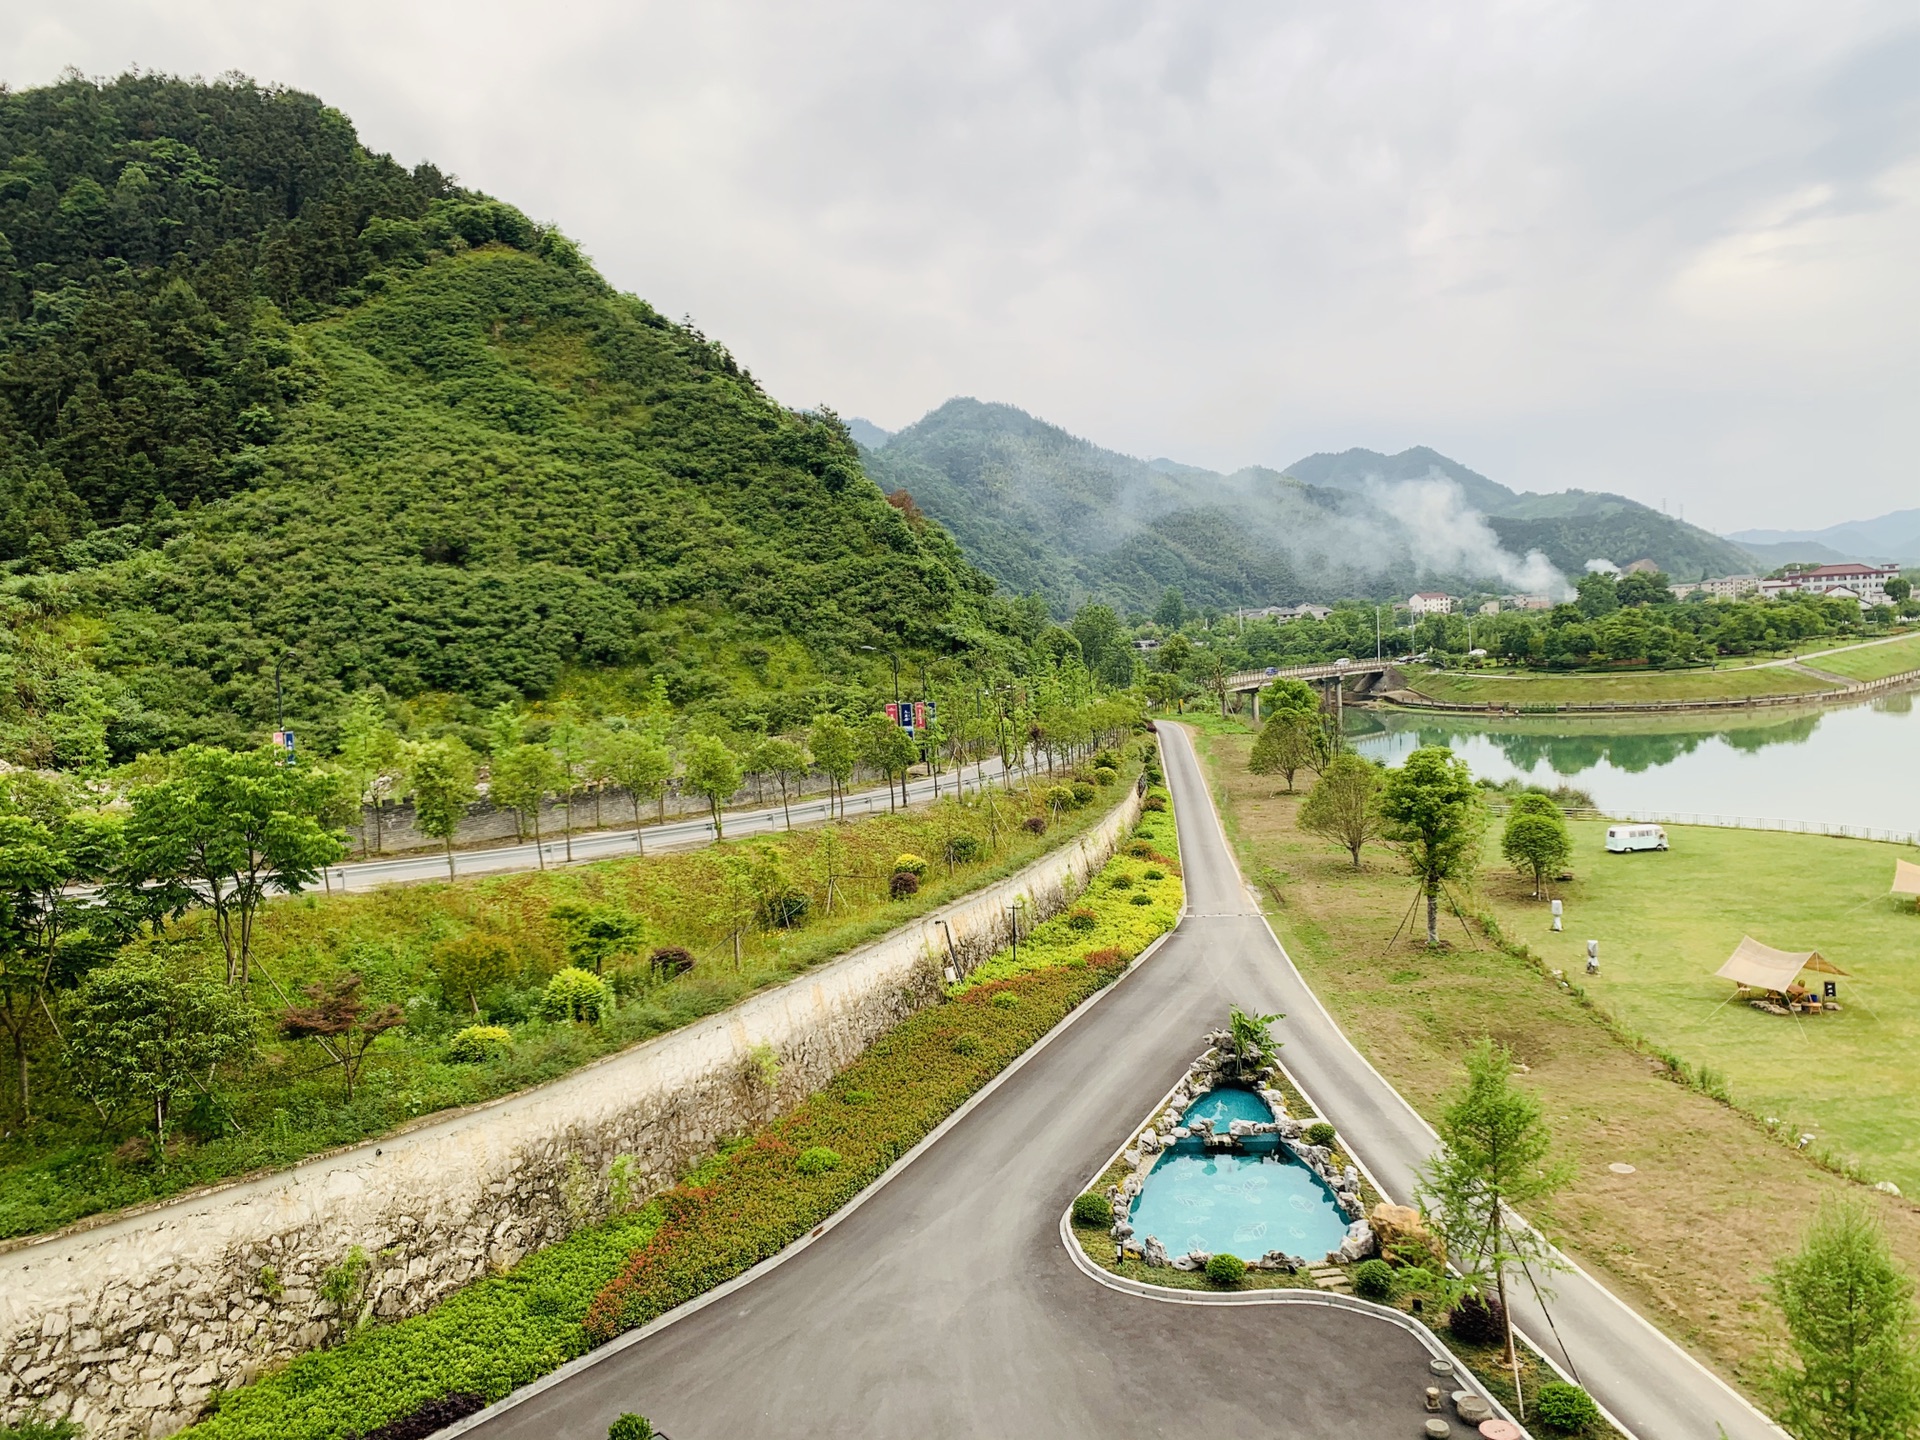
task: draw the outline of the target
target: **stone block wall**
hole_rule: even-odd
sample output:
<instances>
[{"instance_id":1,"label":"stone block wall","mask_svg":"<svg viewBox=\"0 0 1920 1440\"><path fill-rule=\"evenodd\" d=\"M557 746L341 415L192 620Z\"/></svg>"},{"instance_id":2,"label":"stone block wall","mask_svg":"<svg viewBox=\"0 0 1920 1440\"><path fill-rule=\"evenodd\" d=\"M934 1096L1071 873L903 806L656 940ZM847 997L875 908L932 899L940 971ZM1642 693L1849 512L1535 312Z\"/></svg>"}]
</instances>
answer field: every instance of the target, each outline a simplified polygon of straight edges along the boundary
<instances>
[{"instance_id":1,"label":"stone block wall","mask_svg":"<svg viewBox=\"0 0 1920 1440\"><path fill-rule=\"evenodd\" d=\"M884 1031L939 994L940 970L956 956L965 969L1007 943L1007 906L1018 896L1037 919L1056 913L1079 893L1139 818L1135 794L1089 832L1010 877L726 1012L644 1043L526 1093L423 1122L412 1129L278 1172L0 1248L0 1417L16 1418L36 1406L79 1421L93 1440L169 1435L192 1421L216 1388L234 1388L289 1357L326 1344L363 1319L415 1315L475 1278L510 1265L604 1211L609 1167L630 1155L640 1196L659 1192L727 1137L759 1126L827 1081Z\"/></svg>"}]
</instances>

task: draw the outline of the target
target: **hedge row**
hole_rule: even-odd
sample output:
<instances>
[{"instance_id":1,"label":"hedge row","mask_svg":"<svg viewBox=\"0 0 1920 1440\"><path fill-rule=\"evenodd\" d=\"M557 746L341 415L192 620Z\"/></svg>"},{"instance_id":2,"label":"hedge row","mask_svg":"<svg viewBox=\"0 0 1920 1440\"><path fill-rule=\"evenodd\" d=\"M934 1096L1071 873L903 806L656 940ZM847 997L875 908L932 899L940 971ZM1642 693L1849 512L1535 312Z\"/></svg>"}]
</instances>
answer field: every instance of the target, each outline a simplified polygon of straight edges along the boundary
<instances>
[{"instance_id":1,"label":"hedge row","mask_svg":"<svg viewBox=\"0 0 1920 1440\"><path fill-rule=\"evenodd\" d=\"M973 985L898 1025L825 1088L771 1127L713 1157L682 1183L642 1207L535 1254L502 1276L475 1283L423 1316L366 1331L331 1350L307 1354L259 1382L223 1396L217 1414L183 1433L192 1440L346 1440L381 1433L455 1394L497 1399L621 1332L710 1289L777 1252L837 1210L1090 995L1116 978L1135 954L1178 917L1178 882L1171 882L1172 904L1131 905L1135 889L1111 887L1113 874L1142 871L1154 862L1123 856L1112 861L1084 898L1099 922L1093 932L1072 935L1079 951L1069 955L1044 925L1034 932L1052 963L1027 970L1031 940L1021 941L1022 973ZM830 1166L819 1162L823 1149L838 1157Z\"/></svg>"}]
</instances>

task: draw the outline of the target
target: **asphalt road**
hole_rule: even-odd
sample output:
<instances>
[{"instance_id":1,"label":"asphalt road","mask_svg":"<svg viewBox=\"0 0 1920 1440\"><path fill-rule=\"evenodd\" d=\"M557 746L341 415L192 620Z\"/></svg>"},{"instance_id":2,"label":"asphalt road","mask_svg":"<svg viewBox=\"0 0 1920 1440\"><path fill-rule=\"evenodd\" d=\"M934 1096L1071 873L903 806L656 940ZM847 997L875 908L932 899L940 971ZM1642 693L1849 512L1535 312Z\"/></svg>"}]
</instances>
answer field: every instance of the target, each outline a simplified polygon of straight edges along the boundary
<instances>
[{"instance_id":1,"label":"asphalt road","mask_svg":"<svg viewBox=\"0 0 1920 1440\"><path fill-rule=\"evenodd\" d=\"M1284 1013L1285 1061L1391 1195L1402 1198L1434 1141L1423 1123L1343 1039L1272 936L1237 874L1185 733L1163 725L1167 775L1176 799L1190 913L1168 941L840 1224L755 1281L464 1430L488 1440L598 1440L621 1410L644 1412L676 1440L748 1437L1171 1436L1386 1437L1418 1434L1427 1355L1412 1336L1369 1316L1315 1307L1178 1305L1117 1294L1082 1276L1062 1250L1057 1227L1061 1210L1169 1088L1230 1003ZM1597 1284L1573 1273L1555 1277L1558 1346L1530 1301L1517 1314L1643 1440L1714 1440L1718 1423L1732 1440L1779 1436L1765 1420Z\"/></svg>"},{"instance_id":2,"label":"asphalt road","mask_svg":"<svg viewBox=\"0 0 1920 1440\"><path fill-rule=\"evenodd\" d=\"M425 851L385 859L351 862L329 867L325 884L333 890L364 891L388 884L448 879L448 863L443 852ZM455 873L459 876L512 873L567 864L569 849L564 837L548 835L537 848L533 842L454 852ZM707 816L688 816L641 827L640 841L648 852L690 849L713 842L714 826ZM630 828L576 832L571 841L571 863L635 854L636 831ZM777 804L762 808L723 812L722 823L727 838L772 832L787 828L789 815ZM883 787L850 792L845 798L845 815L851 820L888 811L889 795ZM956 792L956 777L950 770L939 777L911 780L908 786L909 803L920 803ZM789 807L792 826L819 824L828 819L828 800L824 795L793 801ZM996 759L964 769L964 782L969 790L1000 775L1001 763Z\"/></svg>"}]
</instances>

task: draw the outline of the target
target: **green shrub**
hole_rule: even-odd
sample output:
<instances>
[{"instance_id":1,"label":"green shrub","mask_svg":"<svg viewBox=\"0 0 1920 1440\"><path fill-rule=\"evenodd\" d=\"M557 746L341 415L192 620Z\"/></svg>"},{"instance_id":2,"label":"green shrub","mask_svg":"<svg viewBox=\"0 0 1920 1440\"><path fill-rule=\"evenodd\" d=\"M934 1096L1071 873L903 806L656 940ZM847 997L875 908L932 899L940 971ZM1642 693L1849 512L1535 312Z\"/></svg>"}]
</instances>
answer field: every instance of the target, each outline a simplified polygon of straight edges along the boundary
<instances>
[{"instance_id":1,"label":"green shrub","mask_svg":"<svg viewBox=\"0 0 1920 1440\"><path fill-rule=\"evenodd\" d=\"M952 1046L955 1053L967 1057L975 1056L980 1053L980 1043L976 1037L970 1034L963 1034L955 1039Z\"/></svg>"},{"instance_id":2,"label":"green shrub","mask_svg":"<svg viewBox=\"0 0 1920 1440\"><path fill-rule=\"evenodd\" d=\"M1378 1302L1385 1302L1391 1298L1395 1285L1395 1275L1390 1265L1380 1259L1369 1259L1357 1265L1352 1273L1352 1284L1354 1293L1362 1298Z\"/></svg>"},{"instance_id":3,"label":"green shrub","mask_svg":"<svg viewBox=\"0 0 1920 1440\"><path fill-rule=\"evenodd\" d=\"M1093 930L1098 925L1098 916L1091 908L1079 907L1069 912L1065 923L1070 930L1084 932Z\"/></svg>"},{"instance_id":4,"label":"green shrub","mask_svg":"<svg viewBox=\"0 0 1920 1440\"><path fill-rule=\"evenodd\" d=\"M1121 871L1113 876L1109 882L1109 888L1115 890L1124 890L1131 889L1135 883L1133 877L1125 871Z\"/></svg>"},{"instance_id":5,"label":"green shrub","mask_svg":"<svg viewBox=\"0 0 1920 1440\"><path fill-rule=\"evenodd\" d=\"M1020 1002L1018 994L1008 991L1001 991L994 994L991 1002L996 1008L1005 1009L1017 1008Z\"/></svg>"},{"instance_id":6,"label":"green shrub","mask_svg":"<svg viewBox=\"0 0 1920 1440\"><path fill-rule=\"evenodd\" d=\"M1598 1406L1588 1394L1578 1386L1554 1380L1541 1386L1535 1397L1535 1414L1545 1428L1565 1434L1578 1435L1599 1424L1601 1417Z\"/></svg>"},{"instance_id":7,"label":"green shrub","mask_svg":"<svg viewBox=\"0 0 1920 1440\"><path fill-rule=\"evenodd\" d=\"M928 869L928 862L920 856L910 853L901 853L894 862L894 874L911 874L918 878L924 878Z\"/></svg>"},{"instance_id":8,"label":"green shrub","mask_svg":"<svg viewBox=\"0 0 1920 1440\"><path fill-rule=\"evenodd\" d=\"M1165 796L1157 793L1150 793L1142 800L1142 807L1143 811L1158 813L1166 812L1168 808L1168 802Z\"/></svg>"},{"instance_id":9,"label":"green shrub","mask_svg":"<svg viewBox=\"0 0 1920 1440\"><path fill-rule=\"evenodd\" d=\"M483 1025L465 1027L454 1036L448 1047L448 1060L464 1064L483 1063L505 1057L512 1051L513 1035L505 1026Z\"/></svg>"},{"instance_id":10,"label":"green shrub","mask_svg":"<svg viewBox=\"0 0 1920 1440\"><path fill-rule=\"evenodd\" d=\"M1072 1219L1074 1223L1091 1226L1108 1227L1113 1223L1113 1208L1111 1202L1103 1195L1093 1192L1085 1192L1076 1197L1072 1206Z\"/></svg>"},{"instance_id":11,"label":"green shrub","mask_svg":"<svg viewBox=\"0 0 1920 1440\"><path fill-rule=\"evenodd\" d=\"M1056 784L1047 788L1044 793L1044 799L1049 808L1056 811L1073 807L1075 801L1073 791L1068 785Z\"/></svg>"},{"instance_id":12,"label":"green shrub","mask_svg":"<svg viewBox=\"0 0 1920 1440\"><path fill-rule=\"evenodd\" d=\"M800 1154L795 1163L795 1168L801 1173L807 1175L823 1174L838 1168L842 1159L838 1152L826 1146L815 1146L807 1149Z\"/></svg>"},{"instance_id":13,"label":"green shrub","mask_svg":"<svg viewBox=\"0 0 1920 1440\"><path fill-rule=\"evenodd\" d=\"M1036 836L1043 835L1047 828L1047 822L1044 816L1037 815L1028 817L1021 822L1023 829Z\"/></svg>"},{"instance_id":14,"label":"green shrub","mask_svg":"<svg viewBox=\"0 0 1920 1440\"><path fill-rule=\"evenodd\" d=\"M918 876L908 871L901 871L893 874L889 883L889 893L894 900L901 900L909 898L917 894L920 888L920 880Z\"/></svg>"},{"instance_id":15,"label":"green shrub","mask_svg":"<svg viewBox=\"0 0 1920 1440\"><path fill-rule=\"evenodd\" d=\"M1092 783L1082 780L1075 780L1069 787L1073 803L1076 807L1085 805L1092 801L1096 794L1096 788Z\"/></svg>"},{"instance_id":16,"label":"green shrub","mask_svg":"<svg viewBox=\"0 0 1920 1440\"><path fill-rule=\"evenodd\" d=\"M1095 783L1104 787L1113 783L1118 779L1118 771L1111 766L1097 765L1092 773Z\"/></svg>"},{"instance_id":17,"label":"green shrub","mask_svg":"<svg viewBox=\"0 0 1920 1440\"><path fill-rule=\"evenodd\" d=\"M947 842L946 851L948 859L954 864L962 864L972 862L980 853L980 841L970 834L959 834Z\"/></svg>"},{"instance_id":18,"label":"green shrub","mask_svg":"<svg viewBox=\"0 0 1920 1440\"><path fill-rule=\"evenodd\" d=\"M573 967L566 967L554 973L541 994L539 1009L543 1017L553 1020L597 1022L610 999L609 988L604 980L588 971Z\"/></svg>"},{"instance_id":19,"label":"green shrub","mask_svg":"<svg viewBox=\"0 0 1920 1440\"><path fill-rule=\"evenodd\" d=\"M1148 881L1159 881L1165 878L1165 872L1157 867L1149 867L1144 873L1144 879Z\"/></svg>"},{"instance_id":20,"label":"green shrub","mask_svg":"<svg viewBox=\"0 0 1920 1440\"><path fill-rule=\"evenodd\" d=\"M762 922L770 928L789 929L801 923L809 912L811 901L807 893L795 887L789 887L761 901L759 909Z\"/></svg>"},{"instance_id":21,"label":"green shrub","mask_svg":"<svg viewBox=\"0 0 1920 1440\"><path fill-rule=\"evenodd\" d=\"M1142 838L1129 841L1124 848L1126 854L1136 858L1150 858L1156 853L1153 844L1149 840Z\"/></svg>"},{"instance_id":22,"label":"green shrub","mask_svg":"<svg viewBox=\"0 0 1920 1440\"><path fill-rule=\"evenodd\" d=\"M843 1101L850 1105L865 1105L871 1103L874 1097L871 1091L857 1089L848 1089L842 1096Z\"/></svg>"},{"instance_id":23,"label":"green shrub","mask_svg":"<svg viewBox=\"0 0 1920 1440\"><path fill-rule=\"evenodd\" d=\"M1143 893L1137 893L1131 896L1129 903L1136 906L1148 906L1153 904L1153 897Z\"/></svg>"},{"instance_id":24,"label":"green shrub","mask_svg":"<svg viewBox=\"0 0 1920 1440\"><path fill-rule=\"evenodd\" d=\"M634 1412L626 1412L619 1416L609 1427L608 1440L653 1440L655 1432L647 1418Z\"/></svg>"},{"instance_id":25,"label":"green shrub","mask_svg":"<svg viewBox=\"0 0 1920 1440\"><path fill-rule=\"evenodd\" d=\"M1205 1270L1208 1280L1223 1288L1235 1288L1243 1281L1247 1268L1244 1261L1230 1253L1214 1254L1208 1261Z\"/></svg>"},{"instance_id":26,"label":"green shrub","mask_svg":"<svg viewBox=\"0 0 1920 1440\"><path fill-rule=\"evenodd\" d=\"M1334 1126L1323 1120L1315 1122L1306 1128L1304 1135L1307 1143L1319 1146L1332 1147L1336 1139L1337 1133Z\"/></svg>"},{"instance_id":27,"label":"green shrub","mask_svg":"<svg viewBox=\"0 0 1920 1440\"><path fill-rule=\"evenodd\" d=\"M50 1419L36 1411L24 1416L10 1425L0 1424L0 1440L81 1440L83 1433L78 1425L67 1419Z\"/></svg>"},{"instance_id":28,"label":"green shrub","mask_svg":"<svg viewBox=\"0 0 1920 1440\"><path fill-rule=\"evenodd\" d=\"M1117 771L1120 763L1120 758L1117 752L1111 747L1104 747L1095 752L1091 762L1096 771L1103 768Z\"/></svg>"}]
</instances>

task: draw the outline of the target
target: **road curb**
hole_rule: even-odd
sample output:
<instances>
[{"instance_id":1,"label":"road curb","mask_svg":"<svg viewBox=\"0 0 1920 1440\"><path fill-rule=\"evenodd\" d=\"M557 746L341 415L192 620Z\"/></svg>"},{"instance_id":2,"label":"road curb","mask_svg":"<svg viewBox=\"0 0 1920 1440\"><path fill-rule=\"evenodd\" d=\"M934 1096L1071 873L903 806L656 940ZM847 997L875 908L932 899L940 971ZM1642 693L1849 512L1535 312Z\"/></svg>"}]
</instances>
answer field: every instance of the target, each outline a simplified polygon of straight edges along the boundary
<instances>
[{"instance_id":1,"label":"road curb","mask_svg":"<svg viewBox=\"0 0 1920 1440\"><path fill-rule=\"evenodd\" d=\"M432 1440L445 1440L474 1431L492 1420L756 1281L803 1252L862 1207L1025 1066L1146 963L1179 928L1177 924L1154 940L1109 984L1097 990L955 1110L851 1200L808 1233L774 1255L711 1290L598 1347L518 1389L483 1410L433 1434Z\"/></svg>"}]
</instances>

